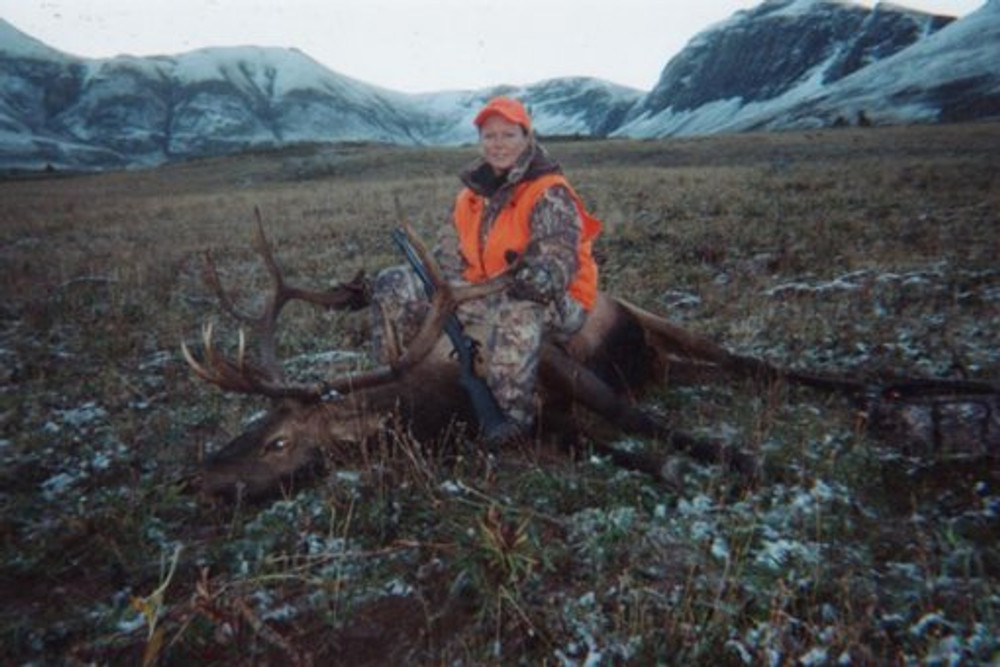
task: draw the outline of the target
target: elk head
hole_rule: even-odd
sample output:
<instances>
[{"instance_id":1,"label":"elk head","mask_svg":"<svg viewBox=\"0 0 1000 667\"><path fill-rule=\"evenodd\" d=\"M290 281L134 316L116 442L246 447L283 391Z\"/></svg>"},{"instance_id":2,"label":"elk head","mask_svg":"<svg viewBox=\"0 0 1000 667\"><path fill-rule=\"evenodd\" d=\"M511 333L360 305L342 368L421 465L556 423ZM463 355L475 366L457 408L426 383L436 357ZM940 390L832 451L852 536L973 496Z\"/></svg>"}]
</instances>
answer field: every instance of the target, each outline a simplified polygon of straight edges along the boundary
<instances>
[{"instance_id":1,"label":"elk head","mask_svg":"<svg viewBox=\"0 0 1000 667\"><path fill-rule=\"evenodd\" d=\"M237 356L233 360L216 351L211 324L203 328L200 358L183 342L182 353L196 375L225 391L273 398L275 407L207 460L199 488L204 495L239 495L252 498L283 487L330 455L354 447L378 432L395 409L410 400L414 385L425 400L445 402L443 410L453 412L456 383L447 370L427 361L440 340L446 317L464 300L477 298L506 287L506 277L473 286L453 287L443 280L429 252L408 226L403 226L436 285L431 307L418 333L405 349L390 349L388 364L315 382L294 382L287 378L276 353L276 322L285 304L295 299L330 309L358 309L368 304L367 282L362 274L327 291L311 291L287 285L262 228L259 211L255 210L257 221L253 244L266 266L273 285L261 313L255 316L239 310L222 285L211 254L207 254L205 280L218 296L223 310L250 330L258 346L255 361L247 357L245 335L241 328Z\"/></svg>"}]
</instances>

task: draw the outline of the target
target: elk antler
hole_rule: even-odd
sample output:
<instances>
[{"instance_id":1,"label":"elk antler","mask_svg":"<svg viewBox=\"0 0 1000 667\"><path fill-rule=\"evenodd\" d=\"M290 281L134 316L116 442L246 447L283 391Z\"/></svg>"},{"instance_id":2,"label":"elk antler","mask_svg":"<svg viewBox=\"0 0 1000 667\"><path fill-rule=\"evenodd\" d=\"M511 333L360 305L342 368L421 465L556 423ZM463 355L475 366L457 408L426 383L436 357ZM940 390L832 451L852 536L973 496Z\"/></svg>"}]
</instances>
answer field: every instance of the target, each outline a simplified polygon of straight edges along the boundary
<instances>
[{"instance_id":1,"label":"elk antler","mask_svg":"<svg viewBox=\"0 0 1000 667\"><path fill-rule=\"evenodd\" d=\"M369 289L362 270L348 283L343 283L327 291L313 291L287 285L274 257L272 244L265 236L259 207L254 207L256 222L252 245L263 260L273 283L273 290L266 302L263 312L256 317L240 311L222 285L211 252L206 250L206 263L203 278L219 298L222 308L236 320L250 327L258 340L260 363L265 371L276 378L283 378L283 371L277 359L275 334L274 330L278 316L286 303L294 298L327 308L348 308L356 311L368 303Z\"/></svg>"},{"instance_id":2,"label":"elk antler","mask_svg":"<svg viewBox=\"0 0 1000 667\"><path fill-rule=\"evenodd\" d=\"M324 387L320 384L290 384L268 372L259 366L249 363L245 357L245 336L242 328L239 333L239 351L235 362L217 353L212 339L213 329L212 324L207 324L202 329L203 351L203 361L197 360L183 340L180 346L185 359L197 375L209 383L217 385L224 390L239 393L264 395L274 398L296 398L304 400L316 400L324 395Z\"/></svg>"},{"instance_id":3,"label":"elk antler","mask_svg":"<svg viewBox=\"0 0 1000 667\"><path fill-rule=\"evenodd\" d=\"M344 393L393 381L423 360L431 351L440 337L447 317L459 303L500 291L508 285L509 277L504 273L490 281L473 285L451 286L442 276L430 253L409 225L404 222L402 226L435 284L435 291L430 310L416 336L404 351L389 364L366 371L346 374L330 380L312 383L294 383L286 380L276 353L275 327L280 311L289 300L298 299L328 307L351 306L362 288L360 274L350 284L325 292L316 292L288 286L274 258L272 247L264 234L259 210L255 208L257 224L252 245L262 258L272 279L273 287L262 312L257 317L240 311L222 286L212 257L208 252L205 279L218 296L223 309L237 320L250 327L257 339L260 358L258 364L247 362L245 352L245 336L241 328L238 354L235 361L217 354L212 339L212 325L203 328L203 360L197 360L185 344L181 344L185 359L199 377L227 391L272 397L316 401L332 393Z\"/></svg>"}]
</instances>

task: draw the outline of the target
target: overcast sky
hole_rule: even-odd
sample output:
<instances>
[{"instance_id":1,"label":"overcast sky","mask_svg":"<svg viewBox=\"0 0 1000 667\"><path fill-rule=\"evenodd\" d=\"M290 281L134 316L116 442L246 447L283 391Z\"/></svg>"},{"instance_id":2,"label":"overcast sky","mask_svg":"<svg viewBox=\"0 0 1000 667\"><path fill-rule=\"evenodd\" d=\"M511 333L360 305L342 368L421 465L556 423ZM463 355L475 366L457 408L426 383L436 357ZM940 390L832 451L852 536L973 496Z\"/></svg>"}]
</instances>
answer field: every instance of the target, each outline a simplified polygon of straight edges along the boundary
<instances>
[{"instance_id":1,"label":"overcast sky","mask_svg":"<svg viewBox=\"0 0 1000 667\"><path fill-rule=\"evenodd\" d=\"M739 11L761 4L756 0L0 0L0 16L17 28L55 48L77 56L99 58L122 54L143 55L175 54L207 46L259 45L298 48L334 71L397 91L422 92L482 88L499 84L527 84L554 77L579 75L598 77L644 90L652 89L666 63L697 33ZM895 4L960 17L982 6L986 0L895 0ZM870 7L874 2L857 2Z\"/></svg>"}]
</instances>

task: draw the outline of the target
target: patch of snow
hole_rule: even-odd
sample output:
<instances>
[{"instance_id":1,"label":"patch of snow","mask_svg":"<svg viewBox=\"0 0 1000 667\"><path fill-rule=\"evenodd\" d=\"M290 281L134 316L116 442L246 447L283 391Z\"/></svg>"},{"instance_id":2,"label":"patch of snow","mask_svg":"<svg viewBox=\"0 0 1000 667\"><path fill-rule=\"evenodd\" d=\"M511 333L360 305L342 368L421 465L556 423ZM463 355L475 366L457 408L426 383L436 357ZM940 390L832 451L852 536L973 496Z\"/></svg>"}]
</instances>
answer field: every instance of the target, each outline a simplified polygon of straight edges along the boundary
<instances>
[{"instance_id":1,"label":"patch of snow","mask_svg":"<svg viewBox=\"0 0 1000 667\"><path fill-rule=\"evenodd\" d=\"M939 612L927 613L909 627L908 631L910 635L917 637L923 637L932 629L949 628L950 624L946 619L943 613Z\"/></svg>"},{"instance_id":2,"label":"patch of snow","mask_svg":"<svg viewBox=\"0 0 1000 667\"><path fill-rule=\"evenodd\" d=\"M413 594L413 587L408 583L400 579L394 579L384 584L384 590L387 595L393 596L406 597Z\"/></svg>"},{"instance_id":3,"label":"patch of snow","mask_svg":"<svg viewBox=\"0 0 1000 667\"><path fill-rule=\"evenodd\" d=\"M682 308L693 308L701 305L702 301L701 297L696 294L679 290L666 290L657 297L658 302L668 309L672 310Z\"/></svg>"},{"instance_id":4,"label":"patch of snow","mask_svg":"<svg viewBox=\"0 0 1000 667\"><path fill-rule=\"evenodd\" d=\"M716 558L720 560L726 561L730 559L730 552L727 541L722 536L716 536L713 540L710 550L711 554Z\"/></svg>"},{"instance_id":5,"label":"patch of snow","mask_svg":"<svg viewBox=\"0 0 1000 667\"><path fill-rule=\"evenodd\" d=\"M133 613L123 618L117 623L116 628L119 632L126 634L130 634L139 630L145 627L147 622L142 613L136 611Z\"/></svg>"},{"instance_id":6,"label":"patch of snow","mask_svg":"<svg viewBox=\"0 0 1000 667\"><path fill-rule=\"evenodd\" d=\"M65 494L68 489L79 479L79 476L74 476L67 472L63 472L55 475L42 482L41 487L42 497L49 502L55 501Z\"/></svg>"},{"instance_id":7,"label":"patch of snow","mask_svg":"<svg viewBox=\"0 0 1000 667\"><path fill-rule=\"evenodd\" d=\"M711 511L715 505L711 498L704 494L698 494L689 501L685 498L681 498L678 503L677 509L680 514L684 516L689 516L702 515Z\"/></svg>"},{"instance_id":8,"label":"patch of snow","mask_svg":"<svg viewBox=\"0 0 1000 667\"><path fill-rule=\"evenodd\" d=\"M447 495L460 495L464 493L465 489L464 485L457 483L453 480L444 480L439 486L440 490Z\"/></svg>"},{"instance_id":9,"label":"patch of snow","mask_svg":"<svg viewBox=\"0 0 1000 667\"><path fill-rule=\"evenodd\" d=\"M755 562L775 571L783 569L796 559L808 564L815 564L819 562L819 547L815 544L808 544L784 538L780 538L770 541L765 541L761 549L754 557Z\"/></svg>"},{"instance_id":10,"label":"patch of snow","mask_svg":"<svg viewBox=\"0 0 1000 667\"><path fill-rule=\"evenodd\" d=\"M176 358L172 352L164 351L158 351L146 358L138 367L140 371L148 371L167 367Z\"/></svg>"},{"instance_id":11,"label":"patch of snow","mask_svg":"<svg viewBox=\"0 0 1000 667\"><path fill-rule=\"evenodd\" d=\"M797 664L801 665L804 667L810 667L814 665L827 665L829 657L827 650L821 647L814 647L798 658Z\"/></svg>"},{"instance_id":12,"label":"patch of snow","mask_svg":"<svg viewBox=\"0 0 1000 667\"><path fill-rule=\"evenodd\" d=\"M60 418L64 424L73 428L78 429L91 424L96 421L106 418L108 414L106 410L95 402L91 401L79 407L58 412Z\"/></svg>"}]
</instances>

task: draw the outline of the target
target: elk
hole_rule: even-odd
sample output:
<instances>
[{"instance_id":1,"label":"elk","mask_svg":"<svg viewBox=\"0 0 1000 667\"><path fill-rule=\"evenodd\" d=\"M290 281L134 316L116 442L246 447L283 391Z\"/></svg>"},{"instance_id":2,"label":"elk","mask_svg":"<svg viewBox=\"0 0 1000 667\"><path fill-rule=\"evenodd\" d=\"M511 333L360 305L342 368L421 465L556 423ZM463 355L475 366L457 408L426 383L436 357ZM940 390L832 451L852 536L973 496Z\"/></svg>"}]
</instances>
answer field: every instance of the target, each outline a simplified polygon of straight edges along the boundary
<instances>
[{"instance_id":1,"label":"elk","mask_svg":"<svg viewBox=\"0 0 1000 667\"><path fill-rule=\"evenodd\" d=\"M404 228L435 286L431 307L417 335L404 346L392 349L388 364L315 382L296 382L287 378L276 352L276 323L285 304L296 299L324 308L357 310L371 304L363 274L323 292L287 285L264 231L258 210L253 244L269 272L272 288L260 315L241 312L223 287L210 252L206 254L205 279L227 313L250 329L259 346L255 362L248 359L242 329L236 359L227 358L216 350L210 325L204 328L200 359L182 342L182 353L196 375L225 391L270 397L276 405L261 419L208 459L199 485L202 494L254 498L273 492L300 474L313 468L331 452L348 453L387 428L391 421L409 430L417 440L432 439L457 423L474 424L474 411L460 383L458 364L449 356L451 345L442 334L444 322L458 304L507 288L509 273L484 283L456 286L444 281L430 253L404 222ZM538 415L539 432L572 441L585 428L592 446L619 465L663 477L666 459L622 451L608 443L622 433L654 438L695 460L726 465L746 480L759 474L758 461L738 448L698 438L676 430L655 413L643 409L634 401L650 385L707 376L743 377L763 382L783 381L852 396L877 423L897 424L908 392L925 397L942 387L932 382L898 382L887 387L856 380L783 370L759 359L739 355L624 300L601 293L584 326L563 348L547 342L542 347L538 383L542 409ZM958 387L944 384L946 391L988 401L981 438L995 455L1000 448L1000 411L996 407L999 389L991 383L966 383ZM593 430L594 419L610 428Z\"/></svg>"}]
</instances>

